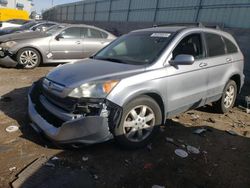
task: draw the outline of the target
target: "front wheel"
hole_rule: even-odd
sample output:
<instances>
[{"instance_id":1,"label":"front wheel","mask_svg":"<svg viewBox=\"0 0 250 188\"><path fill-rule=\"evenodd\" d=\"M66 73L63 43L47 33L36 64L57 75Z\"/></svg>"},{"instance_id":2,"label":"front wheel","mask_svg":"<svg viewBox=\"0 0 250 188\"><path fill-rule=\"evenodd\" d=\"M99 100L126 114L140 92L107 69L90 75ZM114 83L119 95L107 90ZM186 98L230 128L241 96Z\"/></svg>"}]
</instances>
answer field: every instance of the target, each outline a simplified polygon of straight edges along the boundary
<instances>
[{"instance_id":1,"label":"front wheel","mask_svg":"<svg viewBox=\"0 0 250 188\"><path fill-rule=\"evenodd\" d=\"M226 87L224 89L223 94L220 100L215 103L215 106L218 112L221 113L226 113L234 106L237 94L237 86L235 82L236 81L230 80L226 85Z\"/></svg>"},{"instance_id":2,"label":"front wheel","mask_svg":"<svg viewBox=\"0 0 250 188\"><path fill-rule=\"evenodd\" d=\"M149 143L149 142L153 136L157 131L158 127L162 122L162 115L161 110L159 106L156 101L151 98L147 96L141 96L132 101L124 106L123 109L124 109L121 121L118 127L115 128L115 138L118 143L126 148L133 149L142 147Z\"/></svg>"},{"instance_id":3,"label":"front wheel","mask_svg":"<svg viewBox=\"0 0 250 188\"><path fill-rule=\"evenodd\" d=\"M32 48L23 48L25 49L21 49L17 54L17 59L18 65L22 67L23 68L28 69L32 69L38 66L41 62L41 56L38 51Z\"/></svg>"}]
</instances>

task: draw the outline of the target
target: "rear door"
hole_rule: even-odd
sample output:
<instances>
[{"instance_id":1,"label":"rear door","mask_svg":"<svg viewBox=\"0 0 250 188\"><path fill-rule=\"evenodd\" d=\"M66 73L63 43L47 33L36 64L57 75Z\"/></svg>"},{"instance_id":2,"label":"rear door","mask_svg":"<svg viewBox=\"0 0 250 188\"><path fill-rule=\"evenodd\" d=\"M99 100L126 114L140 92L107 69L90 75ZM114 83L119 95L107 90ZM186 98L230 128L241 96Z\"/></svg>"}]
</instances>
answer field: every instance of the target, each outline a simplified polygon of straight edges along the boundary
<instances>
[{"instance_id":1,"label":"rear door","mask_svg":"<svg viewBox=\"0 0 250 188\"><path fill-rule=\"evenodd\" d=\"M232 64L232 58L230 54L227 54L227 50L223 39L220 35L213 33L206 33L204 34L206 43L207 51L207 58L209 59L208 64L208 89L207 96L208 100L207 102L218 100L220 98L227 81L228 77L229 76Z\"/></svg>"},{"instance_id":2,"label":"rear door","mask_svg":"<svg viewBox=\"0 0 250 188\"><path fill-rule=\"evenodd\" d=\"M201 33L193 33L183 38L175 48L172 53L172 60L178 55L191 55L195 57L195 62L191 65L173 65L167 68L168 79L166 84L167 88L166 89L167 93L166 97L168 112L169 112L168 117L190 109L200 106L204 105L206 100L207 86L208 74L206 70L207 62L205 58L205 54L204 43Z\"/></svg>"},{"instance_id":3,"label":"rear door","mask_svg":"<svg viewBox=\"0 0 250 188\"><path fill-rule=\"evenodd\" d=\"M61 60L62 59L80 59L84 57L83 54L83 49L81 35L81 27L69 27L71 28L67 28L64 30L58 35L60 37L55 37L50 43L50 49L52 54L52 58L55 59Z\"/></svg>"},{"instance_id":4,"label":"rear door","mask_svg":"<svg viewBox=\"0 0 250 188\"><path fill-rule=\"evenodd\" d=\"M88 57L94 54L101 49L111 42L110 38L109 40L108 38L108 34L102 31L92 28L86 28L88 27L84 28L82 32L83 32L82 37L83 35L83 52L85 57Z\"/></svg>"}]
</instances>

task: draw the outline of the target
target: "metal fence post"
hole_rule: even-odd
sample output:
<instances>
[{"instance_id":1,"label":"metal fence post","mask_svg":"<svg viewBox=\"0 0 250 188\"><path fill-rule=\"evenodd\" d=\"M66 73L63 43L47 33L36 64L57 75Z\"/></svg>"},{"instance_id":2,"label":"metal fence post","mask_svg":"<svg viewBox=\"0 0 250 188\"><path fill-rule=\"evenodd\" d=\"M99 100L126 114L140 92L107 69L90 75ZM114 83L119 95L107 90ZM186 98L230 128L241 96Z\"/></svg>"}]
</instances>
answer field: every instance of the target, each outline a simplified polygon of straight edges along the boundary
<instances>
[{"instance_id":1,"label":"metal fence post","mask_svg":"<svg viewBox=\"0 0 250 188\"><path fill-rule=\"evenodd\" d=\"M203 0L200 0L199 3L198 7L197 8L197 13L195 18L195 22L198 22L199 18L200 11L202 8L202 6Z\"/></svg>"},{"instance_id":2,"label":"metal fence post","mask_svg":"<svg viewBox=\"0 0 250 188\"><path fill-rule=\"evenodd\" d=\"M73 15L74 13L73 18L74 23L76 20L76 13L77 15L76 10L77 5L75 3L74 7L74 11Z\"/></svg>"},{"instance_id":3,"label":"metal fence post","mask_svg":"<svg viewBox=\"0 0 250 188\"><path fill-rule=\"evenodd\" d=\"M83 11L82 9L83 12L82 17L82 21L84 21L84 17L85 11L84 12L85 8L85 3L83 1Z\"/></svg>"},{"instance_id":4,"label":"metal fence post","mask_svg":"<svg viewBox=\"0 0 250 188\"><path fill-rule=\"evenodd\" d=\"M129 0L129 4L128 8L126 21L128 22L129 21L129 17L131 5L131 1L133 0Z\"/></svg>"},{"instance_id":5,"label":"metal fence post","mask_svg":"<svg viewBox=\"0 0 250 188\"><path fill-rule=\"evenodd\" d=\"M110 21L111 14L112 2L114 1L110 0L110 3L108 17L108 21Z\"/></svg>"},{"instance_id":6,"label":"metal fence post","mask_svg":"<svg viewBox=\"0 0 250 188\"><path fill-rule=\"evenodd\" d=\"M159 0L156 0L156 3L154 16L153 21L156 22L156 18L158 10L159 2Z\"/></svg>"},{"instance_id":7,"label":"metal fence post","mask_svg":"<svg viewBox=\"0 0 250 188\"><path fill-rule=\"evenodd\" d=\"M96 15L96 11L97 1L95 1L94 4L94 16L93 21L95 21Z\"/></svg>"}]
</instances>

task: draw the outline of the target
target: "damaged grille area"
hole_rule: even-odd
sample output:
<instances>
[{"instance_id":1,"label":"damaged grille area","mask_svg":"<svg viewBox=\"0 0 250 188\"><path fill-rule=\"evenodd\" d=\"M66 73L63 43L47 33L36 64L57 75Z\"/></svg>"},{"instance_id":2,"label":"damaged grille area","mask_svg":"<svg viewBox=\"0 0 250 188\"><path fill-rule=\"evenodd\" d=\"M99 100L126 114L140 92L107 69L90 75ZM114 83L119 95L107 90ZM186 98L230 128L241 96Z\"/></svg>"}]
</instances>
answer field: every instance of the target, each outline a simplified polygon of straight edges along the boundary
<instances>
[{"instance_id":1,"label":"damaged grille area","mask_svg":"<svg viewBox=\"0 0 250 188\"><path fill-rule=\"evenodd\" d=\"M60 127L65 121L62 120L54 115L44 107L40 100L41 95L45 97L51 104L57 107L70 114L81 115L84 117L91 116L100 116L107 117L109 121L110 130L112 131L120 122L121 117L122 113L122 108L111 102L105 99L83 98L79 99L65 98L61 98L50 93L44 90L42 86L41 81L38 81L35 85L30 95L32 101L35 105L35 108L37 111L47 122L56 127Z\"/></svg>"}]
</instances>

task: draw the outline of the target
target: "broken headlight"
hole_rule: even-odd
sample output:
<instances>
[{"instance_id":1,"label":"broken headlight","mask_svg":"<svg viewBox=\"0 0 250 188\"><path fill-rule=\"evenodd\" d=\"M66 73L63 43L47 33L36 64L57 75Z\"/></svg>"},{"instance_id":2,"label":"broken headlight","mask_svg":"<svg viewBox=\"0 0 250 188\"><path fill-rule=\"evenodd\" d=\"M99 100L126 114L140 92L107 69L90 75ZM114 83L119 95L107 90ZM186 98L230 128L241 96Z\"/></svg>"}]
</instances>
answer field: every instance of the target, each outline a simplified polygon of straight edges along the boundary
<instances>
[{"instance_id":1,"label":"broken headlight","mask_svg":"<svg viewBox=\"0 0 250 188\"><path fill-rule=\"evenodd\" d=\"M116 80L111 80L107 81L97 82L92 83L88 83L84 84L79 87L72 90L68 96L70 97L79 98L85 97L88 98L105 98L118 83L120 81Z\"/></svg>"},{"instance_id":2,"label":"broken headlight","mask_svg":"<svg viewBox=\"0 0 250 188\"><path fill-rule=\"evenodd\" d=\"M11 48L17 44L15 41L10 41L2 43L1 44L0 46L3 48Z\"/></svg>"}]
</instances>

